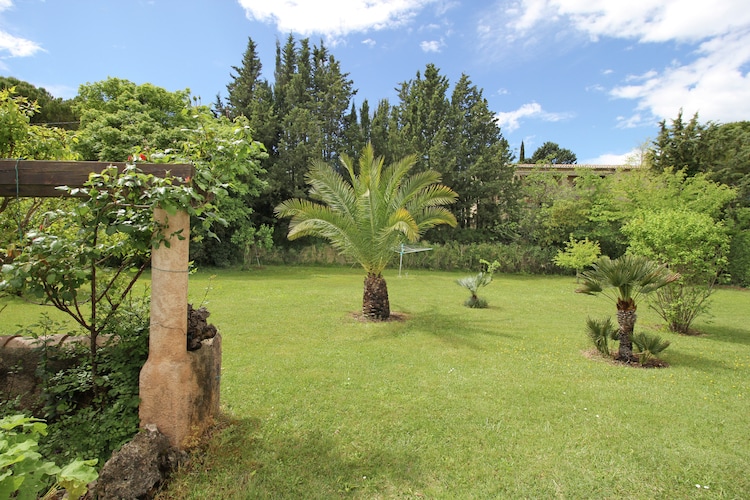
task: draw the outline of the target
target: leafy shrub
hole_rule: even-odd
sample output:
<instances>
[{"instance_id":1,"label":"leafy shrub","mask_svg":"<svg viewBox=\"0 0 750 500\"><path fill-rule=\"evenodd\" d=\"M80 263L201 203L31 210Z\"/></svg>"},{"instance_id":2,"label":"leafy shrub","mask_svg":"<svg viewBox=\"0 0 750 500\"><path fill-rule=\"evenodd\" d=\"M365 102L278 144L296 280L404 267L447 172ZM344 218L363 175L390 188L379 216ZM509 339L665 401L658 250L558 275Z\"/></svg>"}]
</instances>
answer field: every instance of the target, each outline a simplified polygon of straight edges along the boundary
<instances>
[{"instance_id":1,"label":"leafy shrub","mask_svg":"<svg viewBox=\"0 0 750 500\"><path fill-rule=\"evenodd\" d=\"M708 299L712 294L719 275L726 267L730 240L728 232L723 223L715 220L707 213L682 208L654 211L644 211L623 226L622 231L629 239L630 251L667 265L673 271L680 273L682 279L671 287L658 290L653 307L669 326L671 331L687 334L691 324L696 317L707 312L709 304Z\"/></svg>"},{"instance_id":2,"label":"leafy shrub","mask_svg":"<svg viewBox=\"0 0 750 500\"><path fill-rule=\"evenodd\" d=\"M561 268L571 269L575 270L577 279L582 271L588 266L595 262L601 253L600 244L595 241L590 241L587 237L583 240L576 240L571 236L564 251L560 250L552 261Z\"/></svg>"},{"instance_id":3,"label":"leafy shrub","mask_svg":"<svg viewBox=\"0 0 750 500\"><path fill-rule=\"evenodd\" d=\"M482 258L500 263L497 272L510 273L545 274L560 271L552 262L557 249L553 247L544 247L514 243L509 244L493 243L475 243L463 244L456 242L449 242L442 244L425 243L433 250L404 255L404 267L412 269L425 269L450 271L475 269L480 266ZM271 249L265 250L260 254L264 262L270 264L299 265L350 265L352 261L341 256L327 243L316 243L312 245L276 245ZM398 265L398 252L393 251L394 262Z\"/></svg>"},{"instance_id":4,"label":"leafy shrub","mask_svg":"<svg viewBox=\"0 0 750 500\"><path fill-rule=\"evenodd\" d=\"M618 340L618 326L614 325L610 317L598 320L588 317L586 323L588 336L598 351L603 355L609 357L611 352L609 348L609 340Z\"/></svg>"},{"instance_id":5,"label":"leafy shrub","mask_svg":"<svg viewBox=\"0 0 750 500\"><path fill-rule=\"evenodd\" d=\"M14 415L0 419L0 498L12 498L34 500L40 493L48 490L54 482L53 491L59 486L66 489L69 499L76 500L86 492L86 485L98 477L94 467L98 460L74 460L61 469L54 462L45 460L39 452L39 438L47 434L47 425L41 420L21 415Z\"/></svg>"},{"instance_id":6,"label":"leafy shrub","mask_svg":"<svg viewBox=\"0 0 750 500\"><path fill-rule=\"evenodd\" d=\"M692 286L684 282L679 282L656 291L655 296L650 305L666 322L669 329L674 332L684 334L691 334L691 326L696 317L709 314L710 298L713 292L713 286Z\"/></svg>"},{"instance_id":7,"label":"leafy shrub","mask_svg":"<svg viewBox=\"0 0 750 500\"><path fill-rule=\"evenodd\" d=\"M131 295L126 304L118 309L115 316L103 333L107 341L97 350L99 387L95 390L92 378L90 358L84 355L87 348L85 344L64 348L41 346L47 351L42 360L66 358L75 361L66 369L56 370L52 364L43 362L40 371L43 382L44 416L48 421L49 438L40 446L44 455L70 457L95 456L103 462L107 460L113 451L131 439L138 430L139 422L138 410L139 402L139 373L148 355L149 304L148 294L135 298Z\"/></svg>"}]
</instances>

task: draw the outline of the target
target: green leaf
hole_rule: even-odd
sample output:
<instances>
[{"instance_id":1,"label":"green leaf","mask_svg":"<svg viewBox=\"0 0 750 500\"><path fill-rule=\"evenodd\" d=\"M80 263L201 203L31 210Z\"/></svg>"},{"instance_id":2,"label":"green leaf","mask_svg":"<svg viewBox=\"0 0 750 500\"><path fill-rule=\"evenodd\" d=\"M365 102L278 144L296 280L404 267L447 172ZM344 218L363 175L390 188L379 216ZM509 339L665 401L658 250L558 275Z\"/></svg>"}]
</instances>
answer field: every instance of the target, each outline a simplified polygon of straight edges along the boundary
<instances>
[{"instance_id":1,"label":"green leaf","mask_svg":"<svg viewBox=\"0 0 750 500\"><path fill-rule=\"evenodd\" d=\"M24 477L20 476L13 476L11 471L9 471L0 477L0 498L11 498L12 494L18 491L24 481Z\"/></svg>"},{"instance_id":2,"label":"green leaf","mask_svg":"<svg viewBox=\"0 0 750 500\"><path fill-rule=\"evenodd\" d=\"M86 493L88 484L97 479L98 473L94 467L97 463L97 459L87 460L81 460L77 459L72 462L61 469L57 475L58 484L66 490L70 500L76 500Z\"/></svg>"}]
</instances>

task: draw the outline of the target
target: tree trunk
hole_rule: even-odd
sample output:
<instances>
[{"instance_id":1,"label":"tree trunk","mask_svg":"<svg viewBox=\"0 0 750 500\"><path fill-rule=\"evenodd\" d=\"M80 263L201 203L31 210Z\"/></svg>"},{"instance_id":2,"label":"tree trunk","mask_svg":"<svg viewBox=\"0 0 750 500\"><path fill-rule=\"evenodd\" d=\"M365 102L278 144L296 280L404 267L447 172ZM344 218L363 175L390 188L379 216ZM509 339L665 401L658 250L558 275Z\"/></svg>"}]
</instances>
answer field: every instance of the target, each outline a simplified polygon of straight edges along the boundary
<instances>
[{"instance_id":1,"label":"tree trunk","mask_svg":"<svg viewBox=\"0 0 750 500\"><path fill-rule=\"evenodd\" d=\"M623 310L617 310L617 318L619 326L619 342L618 359L622 361L629 362L636 361L632 351L632 338L635 324L637 317L636 310L634 307Z\"/></svg>"},{"instance_id":2,"label":"tree trunk","mask_svg":"<svg viewBox=\"0 0 750 500\"><path fill-rule=\"evenodd\" d=\"M380 321L387 320L390 316L390 307L387 287L385 279L380 275L368 274L364 281L363 310L363 315L368 319Z\"/></svg>"}]
</instances>

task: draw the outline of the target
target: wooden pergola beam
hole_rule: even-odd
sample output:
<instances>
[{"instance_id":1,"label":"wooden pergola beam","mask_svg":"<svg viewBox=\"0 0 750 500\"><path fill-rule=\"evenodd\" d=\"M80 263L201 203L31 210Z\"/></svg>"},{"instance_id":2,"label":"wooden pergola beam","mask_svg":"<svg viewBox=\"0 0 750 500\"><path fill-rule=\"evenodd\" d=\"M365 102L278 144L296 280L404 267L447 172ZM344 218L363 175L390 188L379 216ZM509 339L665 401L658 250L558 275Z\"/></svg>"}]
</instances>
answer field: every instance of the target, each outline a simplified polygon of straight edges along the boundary
<instances>
[{"instance_id":1,"label":"wooden pergola beam","mask_svg":"<svg viewBox=\"0 0 750 500\"><path fill-rule=\"evenodd\" d=\"M0 159L0 197L16 196L23 197L62 197L68 194L64 191L55 188L59 186L82 187L92 173L98 173L110 166L116 166L121 171L126 167L126 162L60 161L30 160ZM137 167L145 173L154 175L158 177L164 177L169 173L173 176L185 179L193 176L194 170L193 164L164 164L138 163Z\"/></svg>"}]
</instances>

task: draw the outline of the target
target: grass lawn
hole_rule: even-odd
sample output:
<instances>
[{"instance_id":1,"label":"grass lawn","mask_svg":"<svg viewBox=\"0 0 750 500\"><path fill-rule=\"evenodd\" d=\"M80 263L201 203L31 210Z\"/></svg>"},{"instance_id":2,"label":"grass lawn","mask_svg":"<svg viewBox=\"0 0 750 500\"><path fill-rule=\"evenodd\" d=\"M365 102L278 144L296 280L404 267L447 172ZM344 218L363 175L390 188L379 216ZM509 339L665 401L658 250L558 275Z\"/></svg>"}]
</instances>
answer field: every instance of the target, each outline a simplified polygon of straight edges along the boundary
<instances>
[{"instance_id":1,"label":"grass lawn","mask_svg":"<svg viewBox=\"0 0 750 500\"><path fill-rule=\"evenodd\" d=\"M749 498L750 489L750 291L720 290L714 295L711 321L694 325L706 335L691 337L660 333L673 344L660 356L672 366L661 369L627 368L586 356L585 317L614 316L614 304L603 298L576 294L574 277L499 276L479 294L489 300L489 309L469 309L462 305L469 293L453 282L466 274L418 271L399 278L397 269L387 272L392 311L405 314L405 321L362 323L352 314L360 309L364 274L358 269L271 267L252 271L203 271L191 276L190 294L195 306L202 302L208 286L207 306L223 337L222 405L226 420L188 466L177 474L159 499L250 498L438 498L442 499L515 498ZM660 318L643 303L635 330L659 330Z\"/></svg>"},{"instance_id":2,"label":"grass lawn","mask_svg":"<svg viewBox=\"0 0 750 500\"><path fill-rule=\"evenodd\" d=\"M661 357L672 366L665 369L637 369L618 366L583 355L589 347L584 331L585 317L614 315L614 305L605 299L574 294L575 279L568 277L498 276L482 293L491 306L483 311L462 306L469 293L453 282L464 274L421 271L399 278L394 270L387 273L392 310L405 314L407 319L380 324L359 322L352 314L361 307L363 275L358 269L273 267L258 271L199 273L191 278L191 298L200 303L209 285L208 306L224 340L222 405L230 425L217 432L190 468L181 472L162 498L707 498L748 498L750 487L750 292L724 289L715 294L712 321L695 325L706 335L692 338L663 333L673 343ZM643 304L636 329L659 329L659 318Z\"/></svg>"}]
</instances>

